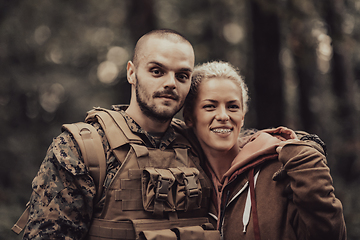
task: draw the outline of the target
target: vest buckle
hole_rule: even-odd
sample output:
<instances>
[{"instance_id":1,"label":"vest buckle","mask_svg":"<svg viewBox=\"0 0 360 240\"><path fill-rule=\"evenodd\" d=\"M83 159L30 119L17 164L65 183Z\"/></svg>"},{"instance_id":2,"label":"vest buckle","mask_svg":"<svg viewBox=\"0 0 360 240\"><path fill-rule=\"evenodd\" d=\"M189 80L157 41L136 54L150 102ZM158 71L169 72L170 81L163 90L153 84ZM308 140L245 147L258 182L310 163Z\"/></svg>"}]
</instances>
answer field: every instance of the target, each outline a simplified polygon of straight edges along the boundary
<instances>
[{"instance_id":1,"label":"vest buckle","mask_svg":"<svg viewBox=\"0 0 360 240\"><path fill-rule=\"evenodd\" d=\"M199 193L198 185L197 184L196 177L193 173L192 175L184 176L184 181L187 193L187 196L191 198L196 197L198 197Z\"/></svg>"},{"instance_id":2,"label":"vest buckle","mask_svg":"<svg viewBox=\"0 0 360 240\"><path fill-rule=\"evenodd\" d=\"M168 196L168 194L171 184L171 179L168 179L161 176L160 175L157 181L157 184L156 193L155 197L157 201L166 201Z\"/></svg>"}]
</instances>

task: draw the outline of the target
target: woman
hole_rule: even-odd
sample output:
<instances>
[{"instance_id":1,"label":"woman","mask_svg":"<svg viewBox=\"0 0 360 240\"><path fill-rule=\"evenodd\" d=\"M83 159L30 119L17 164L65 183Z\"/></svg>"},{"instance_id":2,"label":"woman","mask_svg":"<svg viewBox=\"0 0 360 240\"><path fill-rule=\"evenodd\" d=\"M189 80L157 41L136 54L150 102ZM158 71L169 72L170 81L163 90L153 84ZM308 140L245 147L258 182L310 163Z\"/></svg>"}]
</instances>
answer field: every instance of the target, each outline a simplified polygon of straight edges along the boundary
<instances>
[{"instance_id":1,"label":"woman","mask_svg":"<svg viewBox=\"0 0 360 240\"><path fill-rule=\"evenodd\" d=\"M341 203L335 196L331 178L323 150L319 144L313 141L300 141L294 132L285 128L280 128L268 131L261 131L246 137L238 138L243 125L248 102L247 87L234 67L224 62L210 62L196 67L193 74L193 83L184 107L184 118L187 125L192 128L207 159L203 164L209 176L213 181L214 188L212 200L213 205L210 212L223 239L229 240L236 239L346 239L346 232Z\"/></svg>"}]
</instances>

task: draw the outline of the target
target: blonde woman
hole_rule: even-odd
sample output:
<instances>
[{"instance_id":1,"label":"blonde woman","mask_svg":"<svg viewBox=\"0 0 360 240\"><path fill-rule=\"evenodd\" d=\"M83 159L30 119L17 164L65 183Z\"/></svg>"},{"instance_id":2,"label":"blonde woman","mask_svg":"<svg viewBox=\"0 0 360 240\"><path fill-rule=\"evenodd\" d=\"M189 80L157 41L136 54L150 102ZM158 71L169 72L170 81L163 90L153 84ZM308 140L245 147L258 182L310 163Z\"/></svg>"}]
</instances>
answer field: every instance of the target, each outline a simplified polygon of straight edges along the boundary
<instances>
[{"instance_id":1,"label":"blonde woman","mask_svg":"<svg viewBox=\"0 0 360 240\"><path fill-rule=\"evenodd\" d=\"M312 136L312 140L299 140L293 131L282 127L268 131L259 131L253 134L242 138L238 138L243 125L248 101L247 87L236 69L228 63L213 61L196 67L193 74L193 82L184 107L184 120L196 136L206 158L202 163L213 183L212 207L210 213L223 239L229 240L236 239L270 239L274 240L287 239L346 239L346 233L342 205L335 196L330 173L322 147L317 143L317 139Z\"/></svg>"}]
</instances>

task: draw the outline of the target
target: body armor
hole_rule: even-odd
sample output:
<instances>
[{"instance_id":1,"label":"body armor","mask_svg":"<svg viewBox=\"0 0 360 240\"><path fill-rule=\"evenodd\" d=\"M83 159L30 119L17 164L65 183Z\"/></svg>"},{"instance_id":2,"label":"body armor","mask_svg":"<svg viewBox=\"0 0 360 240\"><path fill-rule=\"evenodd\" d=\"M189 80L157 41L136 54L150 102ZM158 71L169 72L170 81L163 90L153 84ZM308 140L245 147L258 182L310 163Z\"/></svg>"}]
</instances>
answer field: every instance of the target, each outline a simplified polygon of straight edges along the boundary
<instances>
[{"instance_id":1,"label":"body armor","mask_svg":"<svg viewBox=\"0 0 360 240\"><path fill-rule=\"evenodd\" d=\"M207 218L210 189L209 180L205 179L204 172L200 173L199 169L189 157L190 146L184 137L178 134L170 148L163 150L147 147L142 139L130 130L121 114L115 111L96 109L88 113L86 121L97 121L101 124L112 150L117 159L121 162L121 166L107 189L105 193L105 205L100 213L96 213L88 235L88 239L157 239L161 237L168 237L165 239L187 239L191 236L198 236L194 239L211 239L211 235L218 239L216 230L211 231L212 227Z\"/></svg>"}]
</instances>

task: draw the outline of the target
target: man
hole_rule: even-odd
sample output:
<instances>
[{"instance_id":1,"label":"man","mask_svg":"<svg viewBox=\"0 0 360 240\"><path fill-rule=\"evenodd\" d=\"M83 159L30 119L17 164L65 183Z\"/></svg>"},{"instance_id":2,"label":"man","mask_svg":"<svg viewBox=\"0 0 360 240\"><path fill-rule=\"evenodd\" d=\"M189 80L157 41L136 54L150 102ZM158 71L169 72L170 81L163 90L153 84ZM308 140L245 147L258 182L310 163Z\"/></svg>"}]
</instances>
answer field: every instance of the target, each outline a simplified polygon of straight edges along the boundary
<instances>
[{"instance_id":1,"label":"man","mask_svg":"<svg viewBox=\"0 0 360 240\"><path fill-rule=\"evenodd\" d=\"M133 61L129 61L127 67L127 78L131 86L131 98L129 107L114 106L114 111L103 109L96 109L89 112L86 121L95 127L101 137L106 159L106 176L104 180L102 193L97 192L97 187L84 162L85 153L79 148L80 141L74 139L75 135L65 131L54 140L32 184L33 191L29 206L29 217L24 232L24 239L133 239L144 238L159 234L159 237L165 236L175 239L185 232L184 229L170 230L177 226L182 227L207 224L204 218L192 220L189 218L204 216L207 210L199 205L206 203L206 185L208 181L199 167L196 157L190 150L185 140L178 135L170 124L173 116L181 109L191 84L191 77L194 65L194 51L188 40L178 33L171 30L155 30L141 37L135 47ZM96 194L101 195L100 202L94 201ZM180 239L187 239L185 235Z\"/></svg>"}]
</instances>

